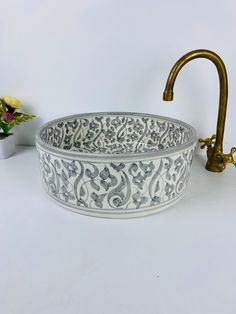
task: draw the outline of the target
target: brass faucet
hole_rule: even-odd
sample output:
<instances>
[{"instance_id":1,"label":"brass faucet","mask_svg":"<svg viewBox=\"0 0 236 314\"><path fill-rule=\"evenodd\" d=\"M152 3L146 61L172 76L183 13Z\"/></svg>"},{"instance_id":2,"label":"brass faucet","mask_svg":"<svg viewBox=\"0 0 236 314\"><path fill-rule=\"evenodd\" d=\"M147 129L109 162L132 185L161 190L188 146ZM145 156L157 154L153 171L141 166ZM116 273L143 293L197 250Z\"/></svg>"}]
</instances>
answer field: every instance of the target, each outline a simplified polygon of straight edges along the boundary
<instances>
[{"instance_id":1,"label":"brass faucet","mask_svg":"<svg viewBox=\"0 0 236 314\"><path fill-rule=\"evenodd\" d=\"M233 155L236 151L236 147L232 148L229 154L223 154L223 140L225 124L227 105L228 89L227 74L225 66L221 58L215 53L211 51L207 50L195 50L186 54L181 58L177 61L171 70L167 80L166 86L163 95L163 100L168 101L173 100L173 89L176 78L179 72L184 65L190 61L197 58L204 58L208 59L214 63L217 69L219 77L220 85L220 90L219 105L217 125L216 136L215 134L210 138L203 139L199 139L199 142L202 143L201 148L207 148L207 159L206 169L213 172L222 172L225 168L228 163L232 163L236 167L236 162L233 157Z\"/></svg>"}]
</instances>

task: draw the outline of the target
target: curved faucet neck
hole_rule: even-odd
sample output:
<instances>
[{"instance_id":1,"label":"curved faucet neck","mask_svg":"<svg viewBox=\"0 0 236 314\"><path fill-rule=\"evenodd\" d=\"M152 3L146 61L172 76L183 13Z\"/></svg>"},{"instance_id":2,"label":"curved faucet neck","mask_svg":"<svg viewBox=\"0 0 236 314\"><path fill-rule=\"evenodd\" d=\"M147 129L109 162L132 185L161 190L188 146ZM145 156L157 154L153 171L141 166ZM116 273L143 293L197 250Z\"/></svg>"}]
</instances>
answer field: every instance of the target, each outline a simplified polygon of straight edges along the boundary
<instances>
[{"instance_id":1,"label":"curved faucet neck","mask_svg":"<svg viewBox=\"0 0 236 314\"><path fill-rule=\"evenodd\" d=\"M190 61L197 58L204 58L208 59L214 63L217 69L219 77L220 85L219 107L218 114L216 135L215 144L215 148L218 152L222 152L223 146L223 141L225 121L226 115L227 105L228 91L228 87L227 74L225 66L221 58L215 53L211 51L207 50L200 49L196 50L190 52L186 54L177 61L171 70L167 80L166 86L163 95L163 100L169 101L173 99L173 89L176 78L179 72L184 65Z\"/></svg>"}]
</instances>

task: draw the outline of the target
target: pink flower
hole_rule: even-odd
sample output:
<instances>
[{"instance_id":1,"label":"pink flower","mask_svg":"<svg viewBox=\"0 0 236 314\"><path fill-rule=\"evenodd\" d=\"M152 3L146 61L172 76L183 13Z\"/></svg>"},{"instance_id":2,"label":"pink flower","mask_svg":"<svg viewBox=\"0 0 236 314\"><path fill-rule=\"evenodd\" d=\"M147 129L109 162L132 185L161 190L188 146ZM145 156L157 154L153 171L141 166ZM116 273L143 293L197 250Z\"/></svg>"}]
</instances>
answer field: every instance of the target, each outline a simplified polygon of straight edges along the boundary
<instances>
[{"instance_id":1,"label":"pink flower","mask_svg":"<svg viewBox=\"0 0 236 314\"><path fill-rule=\"evenodd\" d=\"M10 122L10 121L14 120L14 115L12 113L6 112L8 113L5 113L3 117L6 122Z\"/></svg>"}]
</instances>

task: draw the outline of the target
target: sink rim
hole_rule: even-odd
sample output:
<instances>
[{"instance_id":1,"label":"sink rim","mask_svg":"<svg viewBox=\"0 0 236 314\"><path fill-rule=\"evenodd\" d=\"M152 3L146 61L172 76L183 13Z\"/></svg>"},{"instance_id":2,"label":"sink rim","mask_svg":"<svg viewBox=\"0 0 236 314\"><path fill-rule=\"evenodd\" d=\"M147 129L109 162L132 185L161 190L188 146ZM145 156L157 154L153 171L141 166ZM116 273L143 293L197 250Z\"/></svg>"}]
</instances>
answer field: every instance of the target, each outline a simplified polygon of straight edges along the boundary
<instances>
[{"instance_id":1,"label":"sink rim","mask_svg":"<svg viewBox=\"0 0 236 314\"><path fill-rule=\"evenodd\" d=\"M37 146L47 152L52 153L59 156L64 156L70 159L76 159L78 158L84 160L98 160L98 159L103 161L108 160L124 160L141 159L139 160L148 159L152 159L154 158L172 155L183 151L197 143L197 134L195 128L187 123L177 119L169 117L158 115L146 113L128 112L93 112L87 113L75 114L58 118L50 121L42 125L37 132L35 141ZM153 152L144 152L120 154L93 153L90 154L86 152L79 152L67 150L53 146L44 142L41 137L41 132L46 128L54 124L64 121L76 118L90 117L97 116L114 116L112 115L128 116L132 116L145 117L164 120L171 122L176 123L190 130L192 134L189 140L185 143L164 150L160 150Z\"/></svg>"}]
</instances>

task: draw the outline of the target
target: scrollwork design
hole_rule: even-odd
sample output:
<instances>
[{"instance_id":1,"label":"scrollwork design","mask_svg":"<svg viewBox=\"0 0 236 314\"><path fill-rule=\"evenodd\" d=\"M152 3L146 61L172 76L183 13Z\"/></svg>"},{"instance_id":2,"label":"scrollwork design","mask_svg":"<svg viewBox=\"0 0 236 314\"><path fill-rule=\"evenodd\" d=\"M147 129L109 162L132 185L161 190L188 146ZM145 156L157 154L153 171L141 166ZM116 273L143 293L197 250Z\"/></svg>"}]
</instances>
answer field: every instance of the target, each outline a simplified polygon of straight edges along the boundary
<instances>
[{"instance_id":1,"label":"scrollwork design","mask_svg":"<svg viewBox=\"0 0 236 314\"><path fill-rule=\"evenodd\" d=\"M178 155L170 157L164 157L154 160L149 160L133 162L120 162L100 163L84 161L61 159L44 152L40 152L40 158L41 172L46 189L50 195L62 202L76 206L79 208L113 210L142 210L164 204L174 199L183 193L189 176L189 168L192 161L193 150L192 148Z\"/></svg>"},{"instance_id":2,"label":"scrollwork design","mask_svg":"<svg viewBox=\"0 0 236 314\"><path fill-rule=\"evenodd\" d=\"M189 130L175 123L163 120L146 117L139 117L121 116L92 116L77 118L67 121L60 122L43 130L41 136L45 143L68 150L89 153L100 153L113 154L146 152L158 150L176 146L187 141L192 134Z\"/></svg>"},{"instance_id":3,"label":"scrollwork design","mask_svg":"<svg viewBox=\"0 0 236 314\"><path fill-rule=\"evenodd\" d=\"M119 184L118 185L118 186L109 192L107 197L109 205L112 207L110 208L121 208L126 204L127 204L130 198L131 192L131 186L130 181L127 175L123 170L122 172L121 179Z\"/></svg>"}]
</instances>

